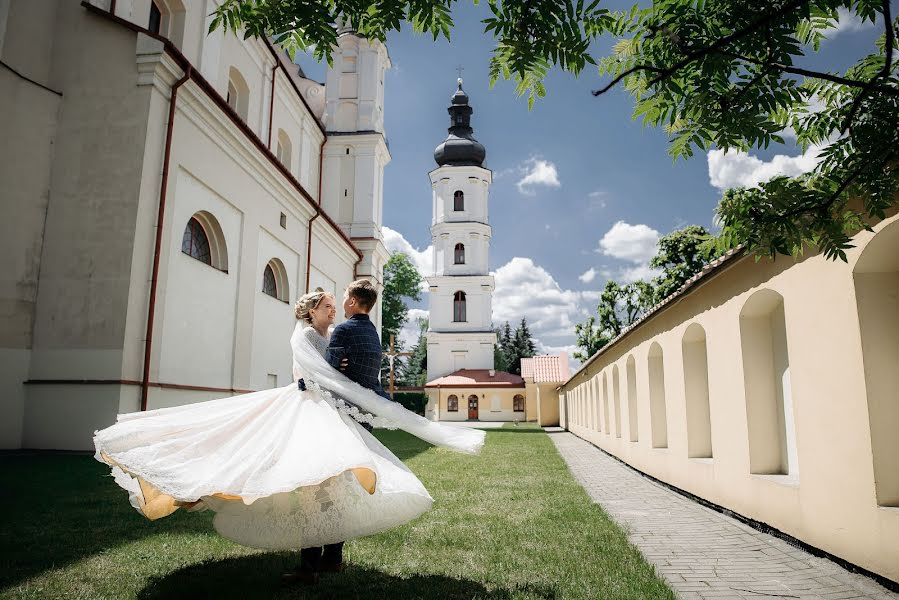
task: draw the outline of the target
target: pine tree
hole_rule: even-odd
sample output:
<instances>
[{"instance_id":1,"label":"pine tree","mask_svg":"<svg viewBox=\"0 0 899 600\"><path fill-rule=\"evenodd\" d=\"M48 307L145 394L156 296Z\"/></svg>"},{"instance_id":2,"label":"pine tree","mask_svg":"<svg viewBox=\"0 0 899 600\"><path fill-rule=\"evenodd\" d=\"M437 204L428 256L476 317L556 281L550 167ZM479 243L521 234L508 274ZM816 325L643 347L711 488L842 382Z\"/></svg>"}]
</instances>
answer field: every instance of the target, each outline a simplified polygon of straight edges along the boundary
<instances>
[{"instance_id":1,"label":"pine tree","mask_svg":"<svg viewBox=\"0 0 899 600\"><path fill-rule=\"evenodd\" d=\"M428 319L418 319L419 331L419 336L417 341L411 350L412 355L408 357L403 365L400 378L403 385L418 387L422 386L426 383L427 373L427 343L426 334L428 327Z\"/></svg>"},{"instance_id":2,"label":"pine tree","mask_svg":"<svg viewBox=\"0 0 899 600\"><path fill-rule=\"evenodd\" d=\"M509 354L510 372L519 375L521 374L521 359L534 356L536 352L535 344L532 338L525 318L522 318L521 322L515 331L511 343L511 351Z\"/></svg>"}]
</instances>

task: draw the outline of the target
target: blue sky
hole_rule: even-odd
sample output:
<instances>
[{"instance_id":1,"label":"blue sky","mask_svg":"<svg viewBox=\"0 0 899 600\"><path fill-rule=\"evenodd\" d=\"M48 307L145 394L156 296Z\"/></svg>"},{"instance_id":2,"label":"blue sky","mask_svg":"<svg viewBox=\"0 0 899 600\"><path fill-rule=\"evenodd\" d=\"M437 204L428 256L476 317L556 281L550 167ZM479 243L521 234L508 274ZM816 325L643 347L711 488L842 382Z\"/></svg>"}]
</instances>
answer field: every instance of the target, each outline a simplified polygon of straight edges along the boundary
<instances>
[{"instance_id":1,"label":"blue sky","mask_svg":"<svg viewBox=\"0 0 899 600\"><path fill-rule=\"evenodd\" d=\"M649 274L646 265L658 236L690 223L712 227L713 211L724 188L751 184L781 172L797 174L814 166L814 152L804 156L792 145L751 152L751 156L697 153L691 160L673 162L667 152L667 137L661 129L646 128L631 119L633 100L620 89L595 99L589 92L602 84L595 69L587 69L578 77L556 70L546 80L548 95L528 111L526 99L516 97L512 83L500 81L491 89L488 84L488 63L494 40L483 33L482 19L490 13L486 5L457 4L453 14L456 24L451 42L418 35L407 28L390 36L387 43L393 66L385 83L385 124L393 160L385 170L384 221L389 249L409 251L425 273L430 267L431 190L427 173L434 168L433 150L445 137L449 120L446 110L455 87L457 65L463 65L464 86L474 109L472 121L476 138L488 148L486 165L495 175L490 197L491 269L498 279L494 307L494 324L527 318L544 352L572 351L573 325L594 312L599 293L608 278L628 280ZM846 19L817 54L811 54L802 64L811 68L841 71L874 47L875 27ZM308 76L323 82L324 67L301 60ZM597 41L594 56L606 55L614 39ZM412 316L421 316L427 307L427 294Z\"/></svg>"}]
</instances>

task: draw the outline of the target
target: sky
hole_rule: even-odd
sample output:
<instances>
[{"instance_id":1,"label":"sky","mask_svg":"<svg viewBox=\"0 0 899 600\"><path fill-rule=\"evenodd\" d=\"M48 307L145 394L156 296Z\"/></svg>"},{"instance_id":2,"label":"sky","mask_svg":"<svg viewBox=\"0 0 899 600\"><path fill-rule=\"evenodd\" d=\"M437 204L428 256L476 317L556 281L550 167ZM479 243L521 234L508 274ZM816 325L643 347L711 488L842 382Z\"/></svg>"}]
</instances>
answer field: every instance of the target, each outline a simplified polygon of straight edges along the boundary
<instances>
[{"instance_id":1,"label":"sky","mask_svg":"<svg viewBox=\"0 0 899 600\"><path fill-rule=\"evenodd\" d=\"M690 159L673 161L667 152L668 139L664 132L632 120L633 99L620 88L597 98L589 93L604 83L595 70L588 68L577 77L554 69L546 79L547 95L528 110L526 98L517 97L512 83L501 81L489 88L488 64L494 41L479 22L489 14L486 4L457 3L452 14L456 24L450 42L416 34L407 26L387 38L392 65L385 82L385 126L392 159L385 169L383 225L387 249L409 253L424 276L431 273L431 191L428 172L435 168L433 149L445 139L450 120L446 110L456 86L459 65L473 111L474 136L487 147L486 167L493 171L489 211L492 230L489 265L497 283L492 303L494 325L526 319L542 354L574 351L574 326L594 313L605 280L628 281L653 276L648 264L659 236L692 223L713 229L714 208L728 187L752 186L777 174L797 175L815 167L815 148L803 154L792 143L748 153L698 152ZM841 72L871 50L879 31L871 24L844 17L817 54L811 53L800 64L809 68ZM297 60L312 79L324 81L324 67L305 58ZM613 39L600 39L592 47L595 58L609 54ZM413 303L412 320L427 315L427 292L420 303ZM408 347L418 337L411 324L401 335ZM625 7L612 2L610 8Z\"/></svg>"}]
</instances>

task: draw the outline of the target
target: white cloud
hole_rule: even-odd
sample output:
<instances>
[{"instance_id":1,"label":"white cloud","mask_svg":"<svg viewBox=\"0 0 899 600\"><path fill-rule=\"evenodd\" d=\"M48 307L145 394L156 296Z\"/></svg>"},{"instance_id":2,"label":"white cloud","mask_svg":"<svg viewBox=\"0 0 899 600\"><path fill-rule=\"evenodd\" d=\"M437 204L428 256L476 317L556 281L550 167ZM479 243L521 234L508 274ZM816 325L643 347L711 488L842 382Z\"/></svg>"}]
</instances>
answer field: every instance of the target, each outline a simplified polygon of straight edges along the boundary
<instances>
[{"instance_id":1,"label":"white cloud","mask_svg":"<svg viewBox=\"0 0 899 600\"><path fill-rule=\"evenodd\" d=\"M625 267L619 270L616 280L622 283L632 283L639 280L649 280L659 275L663 272L658 269L651 269L646 262L632 267Z\"/></svg>"},{"instance_id":2,"label":"white cloud","mask_svg":"<svg viewBox=\"0 0 899 600\"><path fill-rule=\"evenodd\" d=\"M594 280L597 274L596 269L592 267L577 278L584 283L588 283Z\"/></svg>"},{"instance_id":3,"label":"white cloud","mask_svg":"<svg viewBox=\"0 0 899 600\"><path fill-rule=\"evenodd\" d=\"M844 7L837 8L838 18L836 23L833 29L828 31L828 38L832 39L838 35L845 33L852 33L874 27L876 23L869 21L863 21L856 13L851 13Z\"/></svg>"},{"instance_id":4,"label":"white cloud","mask_svg":"<svg viewBox=\"0 0 899 600\"><path fill-rule=\"evenodd\" d=\"M709 151L707 157L709 178L711 185L721 190L737 187L753 187L778 175L795 176L811 171L816 167L819 161L820 146L812 146L804 153L798 156L776 155L770 160L764 161L745 152L731 151L726 152L719 149Z\"/></svg>"},{"instance_id":5,"label":"white cloud","mask_svg":"<svg viewBox=\"0 0 899 600\"><path fill-rule=\"evenodd\" d=\"M524 174L516 184L520 192L524 194L531 195L535 193L533 187L540 185L550 187L560 187L561 184L558 178L558 173L555 165L548 161L532 157L525 162L520 168L520 173Z\"/></svg>"},{"instance_id":6,"label":"white cloud","mask_svg":"<svg viewBox=\"0 0 899 600\"><path fill-rule=\"evenodd\" d=\"M631 225L623 221L617 221L600 240L597 251L608 256L637 263L646 263L656 254L656 246L660 237L659 232L644 224Z\"/></svg>"},{"instance_id":7,"label":"white cloud","mask_svg":"<svg viewBox=\"0 0 899 600\"><path fill-rule=\"evenodd\" d=\"M415 266L423 277L434 275L433 256L433 246L429 246L423 250L419 250L406 240L402 234L388 227L382 227L385 246L390 253L401 252L409 256Z\"/></svg>"},{"instance_id":8,"label":"white cloud","mask_svg":"<svg viewBox=\"0 0 899 600\"><path fill-rule=\"evenodd\" d=\"M553 349L572 347L575 341L574 324L584 321L594 310L600 292L584 292L562 289L551 274L528 258L516 257L494 272L496 286L493 298L493 322L496 327L508 321L513 328L517 327L522 317L526 318L530 330L537 343L539 352L553 353Z\"/></svg>"},{"instance_id":9,"label":"white cloud","mask_svg":"<svg viewBox=\"0 0 899 600\"><path fill-rule=\"evenodd\" d=\"M408 319L399 333L398 337L403 346L406 351L410 350L417 343L419 335L419 328L418 319L429 319L429 311L417 308L408 309Z\"/></svg>"}]
</instances>

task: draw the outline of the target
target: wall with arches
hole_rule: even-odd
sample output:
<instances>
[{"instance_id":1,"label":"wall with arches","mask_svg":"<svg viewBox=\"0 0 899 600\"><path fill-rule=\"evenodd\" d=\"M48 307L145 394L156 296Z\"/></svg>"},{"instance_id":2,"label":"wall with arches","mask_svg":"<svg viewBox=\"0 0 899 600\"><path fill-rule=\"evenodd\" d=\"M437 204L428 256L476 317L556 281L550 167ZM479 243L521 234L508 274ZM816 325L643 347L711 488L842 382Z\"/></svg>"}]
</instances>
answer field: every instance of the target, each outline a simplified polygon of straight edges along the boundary
<instances>
[{"instance_id":1,"label":"wall with arches","mask_svg":"<svg viewBox=\"0 0 899 600\"><path fill-rule=\"evenodd\" d=\"M668 304L591 359L561 389L560 410L563 426L641 471L734 512L766 524L857 565L899 582L899 393L899 217L894 216L857 235L847 263L831 262L810 253L797 260L781 257L774 261L735 256L707 275L687 293ZM620 411L616 409L615 378L617 371ZM595 407L601 407L596 427Z\"/></svg>"}]
</instances>

